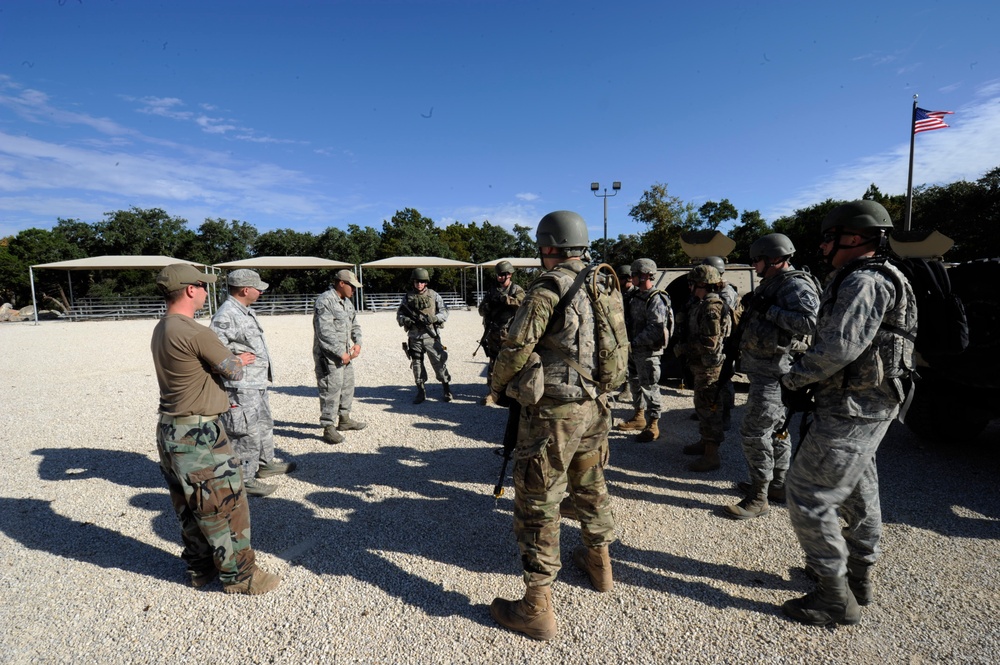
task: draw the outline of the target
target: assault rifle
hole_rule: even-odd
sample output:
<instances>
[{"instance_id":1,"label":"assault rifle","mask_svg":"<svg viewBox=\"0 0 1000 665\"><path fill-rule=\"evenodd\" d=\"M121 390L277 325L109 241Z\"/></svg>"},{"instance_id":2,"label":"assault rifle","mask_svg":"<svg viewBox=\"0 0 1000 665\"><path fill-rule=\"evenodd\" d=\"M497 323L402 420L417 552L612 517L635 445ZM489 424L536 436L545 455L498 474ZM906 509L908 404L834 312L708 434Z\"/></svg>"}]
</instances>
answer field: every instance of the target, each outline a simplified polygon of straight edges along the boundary
<instances>
[{"instance_id":1,"label":"assault rifle","mask_svg":"<svg viewBox=\"0 0 1000 665\"><path fill-rule=\"evenodd\" d=\"M505 398L510 401L507 421L502 442L503 447L495 450L496 454L502 456L503 460L498 481L494 489L494 498L498 499L503 496L505 478L507 467L517 443L517 437L521 411L521 404L501 394L501 402Z\"/></svg>"},{"instance_id":2,"label":"assault rifle","mask_svg":"<svg viewBox=\"0 0 1000 665\"><path fill-rule=\"evenodd\" d=\"M440 335L435 324L431 322L430 317L422 312L415 312L404 299L400 304L400 310L402 314L414 324L427 330L430 335L434 338L440 340Z\"/></svg>"}]
</instances>

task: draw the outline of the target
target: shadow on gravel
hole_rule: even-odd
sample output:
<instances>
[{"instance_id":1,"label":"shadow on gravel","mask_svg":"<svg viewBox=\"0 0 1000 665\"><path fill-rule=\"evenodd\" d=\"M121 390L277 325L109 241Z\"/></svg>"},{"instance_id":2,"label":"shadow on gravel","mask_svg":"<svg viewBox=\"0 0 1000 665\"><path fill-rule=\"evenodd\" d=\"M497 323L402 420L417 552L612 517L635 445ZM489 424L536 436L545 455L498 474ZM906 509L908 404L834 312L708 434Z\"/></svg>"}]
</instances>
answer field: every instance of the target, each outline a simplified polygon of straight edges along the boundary
<instances>
[{"instance_id":1,"label":"shadow on gravel","mask_svg":"<svg viewBox=\"0 0 1000 665\"><path fill-rule=\"evenodd\" d=\"M297 456L300 466L294 478L317 486L317 490L306 495L306 505L273 497L251 503L254 546L321 575L348 576L378 589L433 616L462 616L485 625L493 625L488 614L464 594L452 588L465 571L516 574L516 549L511 536L510 501L502 501L508 512L496 511L492 494L471 491L462 486L480 486L496 477L498 459L486 448L457 448L427 452L389 445L372 452L347 452L336 455L318 453Z\"/></svg>"},{"instance_id":2,"label":"shadow on gravel","mask_svg":"<svg viewBox=\"0 0 1000 665\"><path fill-rule=\"evenodd\" d=\"M39 477L43 480L52 481L77 480L95 478L101 478L122 486L140 488L165 487L158 465L146 456L131 452L89 448L61 449L57 448L34 449L33 454L42 457L39 467Z\"/></svg>"},{"instance_id":3,"label":"shadow on gravel","mask_svg":"<svg viewBox=\"0 0 1000 665\"><path fill-rule=\"evenodd\" d=\"M183 578L184 564L179 558L179 551L173 554L121 534L116 531L88 523L81 523L65 517L52 510L50 502L34 499L0 498L0 531L28 548L110 569L119 569L159 579L169 580L176 578L179 583ZM175 528L174 540L179 539L179 530ZM169 511L169 499L164 500Z\"/></svg>"},{"instance_id":4,"label":"shadow on gravel","mask_svg":"<svg viewBox=\"0 0 1000 665\"><path fill-rule=\"evenodd\" d=\"M272 385L268 390L270 392L299 397L309 397L316 398L318 404L318 394L316 384L311 385L289 386L276 386Z\"/></svg>"},{"instance_id":5,"label":"shadow on gravel","mask_svg":"<svg viewBox=\"0 0 1000 665\"><path fill-rule=\"evenodd\" d=\"M748 570L734 566L711 563L664 552L638 549L618 541L612 548L616 583L628 584L668 594L686 597L712 607L745 609L765 614L777 615L781 613L777 606L732 595L707 583L679 579L680 575L698 577L723 581L747 587L786 590L789 585L782 577L761 571Z\"/></svg>"}]
</instances>

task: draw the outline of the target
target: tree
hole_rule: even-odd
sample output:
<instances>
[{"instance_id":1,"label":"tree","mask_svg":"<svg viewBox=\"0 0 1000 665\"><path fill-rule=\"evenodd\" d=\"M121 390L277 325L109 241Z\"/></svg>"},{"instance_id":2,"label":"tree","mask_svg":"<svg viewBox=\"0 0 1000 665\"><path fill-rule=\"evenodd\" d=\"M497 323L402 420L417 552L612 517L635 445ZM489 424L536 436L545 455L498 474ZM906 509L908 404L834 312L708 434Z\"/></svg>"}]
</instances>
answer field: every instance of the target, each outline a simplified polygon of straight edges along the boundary
<instances>
[{"instance_id":1,"label":"tree","mask_svg":"<svg viewBox=\"0 0 1000 665\"><path fill-rule=\"evenodd\" d=\"M738 210L732 205L728 199L723 199L719 202L708 201L698 209L698 214L702 221L704 228L716 229L725 221L738 219Z\"/></svg>"},{"instance_id":2,"label":"tree","mask_svg":"<svg viewBox=\"0 0 1000 665\"><path fill-rule=\"evenodd\" d=\"M253 255L254 246L259 234L255 227L243 221L206 218L199 228L196 235L190 239L189 245L181 250L182 258L196 261L210 265L249 258Z\"/></svg>"},{"instance_id":3,"label":"tree","mask_svg":"<svg viewBox=\"0 0 1000 665\"><path fill-rule=\"evenodd\" d=\"M685 204L677 197L669 195L666 184L656 183L648 190L644 192L639 202L628 213L635 221L646 225L649 229L642 236L641 249L643 257L653 259L659 266L668 267L688 264L689 260L682 250L679 242L680 234L703 227L704 222L696 216L692 204Z\"/></svg>"},{"instance_id":4,"label":"tree","mask_svg":"<svg viewBox=\"0 0 1000 665\"><path fill-rule=\"evenodd\" d=\"M740 223L727 234L736 244L734 252L728 257L731 262L740 263L749 263L751 258L749 250L754 241L772 231L757 210L744 210L740 219Z\"/></svg>"},{"instance_id":5,"label":"tree","mask_svg":"<svg viewBox=\"0 0 1000 665\"><path fill-rule=\"evenodd\" d=\"M315 237L311 233L296 231L292 229L279 229L258 235L255 246L256 256L314 256ZM270 288L282 293L306 293L315 292L310 276L299 270L274 269L261 272L262 278L270 284Z\"/></svg>"},{"instance_id":6,"label":"tree","mask_svg":"<svg viewBox=\"0 0 1000 665\"><path fill-rule=\"evenodd\" d=\"M162 209L154 208L145 210L134 207L126 211L121 210L105 214L105 219L94 226L103 252L109 255L161 255L185 258L177 256L182 248L190 244L195 238L194 234L187 226L187 221L182 218L169 216Z\"/></svg>"}]
</instances>

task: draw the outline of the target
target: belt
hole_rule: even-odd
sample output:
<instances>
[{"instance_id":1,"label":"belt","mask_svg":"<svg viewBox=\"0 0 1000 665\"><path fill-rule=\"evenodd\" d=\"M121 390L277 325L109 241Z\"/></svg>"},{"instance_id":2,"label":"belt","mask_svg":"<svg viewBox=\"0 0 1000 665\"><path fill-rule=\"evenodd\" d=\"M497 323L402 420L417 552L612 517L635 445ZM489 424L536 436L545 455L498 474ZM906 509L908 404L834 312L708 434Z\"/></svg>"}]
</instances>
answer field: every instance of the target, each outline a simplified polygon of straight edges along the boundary
<instances>
[{"instance_id":1,"label":"belt","mask_svg":"<svg viewBox=\"0 0 1000 665\"><path fill-rule=\"evenodd\" d=\"M205 422L210 422L218 420L218 415L205 416L201 415L181 416L172 416L165 414L161 414L159 419L161 423L168 424L172 423L179 425L196 425Z\"/></svg>"}]
</instances>

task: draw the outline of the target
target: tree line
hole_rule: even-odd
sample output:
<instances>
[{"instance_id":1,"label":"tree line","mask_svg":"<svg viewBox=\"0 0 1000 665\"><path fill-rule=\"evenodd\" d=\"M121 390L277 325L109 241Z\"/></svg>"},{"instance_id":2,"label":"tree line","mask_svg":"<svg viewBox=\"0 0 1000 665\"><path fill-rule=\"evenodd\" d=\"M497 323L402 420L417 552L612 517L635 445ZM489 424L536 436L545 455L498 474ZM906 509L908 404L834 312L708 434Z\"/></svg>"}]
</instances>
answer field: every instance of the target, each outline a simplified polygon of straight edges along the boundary
<instances>
[{"instance_id":1,"label":"tree line","mask_svg":"<svg viewBox=\"0 0 1000 665\"><path fill-rule=\"evenodd\" d=\"M0 301L20 306L30 302L29 265L104 255L166 255L210 265L260 256L316 256L357 264L395 256L436 256L474 263L506 257L536 257L533 226L515 225L512 232L490 222L452 223L442 229L411 207L397 212L378 229L349 224L346 231L332 226L318 234L282 228L262 233L245 221L207 218L193 231L187 221L157 208L134 208L107 213L96 223L59 218L52 229L31 228L0 240ZM788 235L797 248L796 263L822 273L816 252L820 241L820 223L828 211L844 201L829 199L767 223L756 209L739 211L727 198L696 206L670 194L665 183L654 183L628 212L640 231L590 243L593 258L617 266L641 257L651 258L661 267L685 266L690 261L681 249L680 237L689 231L722 230L737 243L729 262L748 263L751 243L765 233L780 232ZM946 259L957 262L1000 255L1000 236L989 229L1000 217L1000 170L998 166L976 181L915 188L913 199L913 229L937 229L957 242ZM155 295L155 287L148 271L84 271L73 276L74 296L115 297L126 295ZM329 270L260 270L275 293L318 293L328 288ZM65 272L42 269L34 274L40 301L51 300L67 304ZM409 271L365 270L365 286L372 292L404 291L409 285ZM906 206L904 195L885 196L874 183L859 196L883 204L900 230ZM443 269L432 274L432 281L439 290L461 290L461 270Z\"/></svg>"}]
</instances>

